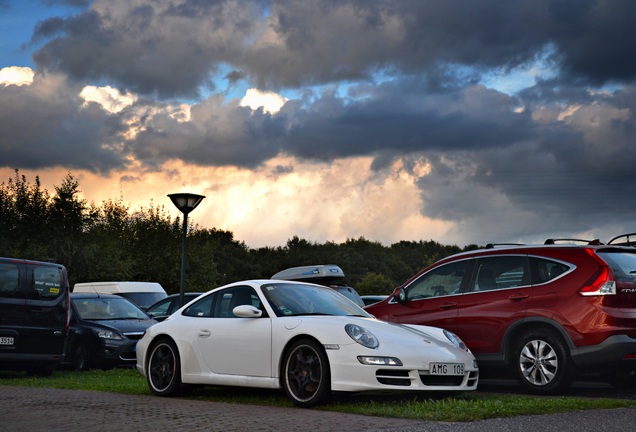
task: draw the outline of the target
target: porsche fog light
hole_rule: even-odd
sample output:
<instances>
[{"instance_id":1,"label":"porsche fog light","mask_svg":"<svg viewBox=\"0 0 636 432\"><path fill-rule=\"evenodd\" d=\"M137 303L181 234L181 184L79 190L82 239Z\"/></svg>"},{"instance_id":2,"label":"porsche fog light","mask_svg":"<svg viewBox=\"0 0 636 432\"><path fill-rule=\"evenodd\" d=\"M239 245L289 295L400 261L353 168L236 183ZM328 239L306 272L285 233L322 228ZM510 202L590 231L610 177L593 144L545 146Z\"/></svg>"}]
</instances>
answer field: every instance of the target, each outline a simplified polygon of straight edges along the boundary
<instances>
[{"instance_id":1,"label":"porsche fog light","mask_svg":"<svg viewBox=\"0 0 636 432\"><path fill-rule=\"evenodd\" d=\"M403 366L402 362L397 358L393 357L387 357L365 356L358 356L357 358L360 363L365 365L386 366Z\"/></svg>"},{"instance_id":2,"label":"porsche fog light","mask_svg":"<svg viewBox=\"0 0 636 432\"><path fill-rule=\"evenodd\" d=\"M374 349L379 346L379 342L377 338L370 332L364 328L358 325L352 324L346 324L345 329L346 333L355 341L360 344L368 348Z\"/></svg>"}]
</instances>

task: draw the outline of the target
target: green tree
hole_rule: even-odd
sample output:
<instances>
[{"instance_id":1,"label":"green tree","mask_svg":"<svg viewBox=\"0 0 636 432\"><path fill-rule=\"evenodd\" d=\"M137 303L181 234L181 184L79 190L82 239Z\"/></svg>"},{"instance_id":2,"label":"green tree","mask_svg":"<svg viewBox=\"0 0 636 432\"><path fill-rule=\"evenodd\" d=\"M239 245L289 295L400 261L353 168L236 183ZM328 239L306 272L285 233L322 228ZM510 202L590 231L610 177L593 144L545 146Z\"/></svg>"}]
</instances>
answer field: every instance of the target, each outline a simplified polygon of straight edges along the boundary
<instances>
[{"instance_id":1,"label":"green tree","mask_svg":"<svg viewBox=\"0 0 636 432\"><path fill-rule=\"evenodd\" d=\"M14 178L0 184L0 255L5 256L18 257L41 260L58 259L57 253L48 233L50 227L49 220L50 195L46 189L42 189L39 177L36 177L35 184L31 185L23 174L22 176L16 168Z\"/></svg>"},{"instance_id":2,"label":"green tree","mask_svg":"<svg viewBox=\"0 0 636 432\"><path fill-rule=\"evenodd\" d=\"M385 275L371 272L364 275L356 285L355 288L360 295L389 295L395 287L391 280L387 277Z\"/></svg>"},{"instance_id":3,"label":"green tree","mask_svg":"<svg viewBox=\"0 0 636 432\"><path fill-rule=\"evenodd\" d=\"M163 207L154 207L142 208L131 215L130 222L132 235L128 252L128 258L132 263L130 280L141 281L150 281L159 282L168 292L178 292L180 284L181 247L182 228L178 217L173 222Z\"/></svg>"},{"instance_id":4,"label":"green tree","mask_svg":"<svg viewBox=\"0 0 636 432\"><path fill-rule=\"evenodd\" d=\"M129 213L129 208L120 200L108 200L103 202L101 208L93 205L88 209L88 214L85 220L85 227L86 235L82 247L81 253L75 260L74 272L71 276L74 282L82 282L116 280L124 281L132 279L134 261L130 256L134 235L132 222Z\"/></svg>"},{"instance_id":5,"label":"green tree","mask_svg":"<svg viewBox=\"0 0 636 432\"><path fill-rule=\"evenodd\" d=\"M63 180L61 185L55 187L56 193L52 199L49 208L49 214L44 232L47 237L46 244L56 244L54 252L56 260L64 264L70 269L74 269L76 261L81 253L85 244L85 221L87 214L86 201L79 198L79 183L69 172Z\"/></svg>"}]
</instances>

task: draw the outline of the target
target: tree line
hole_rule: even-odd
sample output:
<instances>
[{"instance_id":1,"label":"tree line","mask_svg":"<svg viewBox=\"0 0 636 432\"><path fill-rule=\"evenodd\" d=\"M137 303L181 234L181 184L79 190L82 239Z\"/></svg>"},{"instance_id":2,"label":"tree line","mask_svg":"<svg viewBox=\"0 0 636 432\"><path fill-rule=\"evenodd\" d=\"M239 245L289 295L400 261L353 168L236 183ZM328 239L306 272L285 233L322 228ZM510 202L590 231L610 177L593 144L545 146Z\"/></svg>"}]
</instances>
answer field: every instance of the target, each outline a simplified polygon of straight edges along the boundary
<instances>
[{"instance_id":1,"label":"tree line","mask_svg":"<svg viewBox=\"0 0 636 432\"><path fill-rule=\"evenodd\" d=\"M0 256L61 263L68 268L70 283L100 281L157 281L170 293L179 292L181 258L182 222L180 217L172 218L162 206L151 206L132 211L121 198L108 200L99 205L80 199L80 182L69 172L52 193L43 188L38 176L32 184L16 168L15 176L0 184ZM423 268L444 257L465 250L476 249L476 244L463 247L440 244L434 241L401 241L388 246L364 238L348 239L344 243L327 242L320 244L292 236L284 246L251 249L243 242L235 239L232 232L193 225L187 231L187 253L186 290L202 292L235 281L256 278L269 278L278 271L295 266L321 264L336 264L342 268L346 276L345 281L361 294L386 294Z\"/></svg>"}]
</instances>

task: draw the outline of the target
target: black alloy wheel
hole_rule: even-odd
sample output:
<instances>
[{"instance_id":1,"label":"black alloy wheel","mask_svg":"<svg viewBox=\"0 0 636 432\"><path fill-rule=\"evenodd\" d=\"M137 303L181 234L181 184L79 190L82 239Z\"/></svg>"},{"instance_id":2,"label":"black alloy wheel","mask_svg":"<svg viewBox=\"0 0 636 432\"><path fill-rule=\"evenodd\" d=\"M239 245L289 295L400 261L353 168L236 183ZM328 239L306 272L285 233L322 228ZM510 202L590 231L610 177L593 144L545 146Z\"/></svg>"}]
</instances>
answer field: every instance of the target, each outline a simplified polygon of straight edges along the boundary
<instances>
[{"instance_id":1,"label":"black alloy wheel","mask_svg":"<svg viewBox=\"0 0 636 432\"><path fill-rule=\"evenodd\" d=\"M310 407L327 402L331 396L331 384L329 364L325 351L319 344L309 339L303 339L294 343L287 352L283 364L282 384L287 397L299 407Z\"/></svg>"},{"instance_id":2,"label":"black alloy wheel","mask_svg":"<svg viewBox=\"0 0 636 432\"><path fill-rule=\"evenodd\" d=\"M172 340L166 339L161 339L152 346L147 363L147 380L152 393L158 396L174 396L180 393L182 387L181 378L181 372L179 354L176 346Z\"/></svg>"}]
</instances>

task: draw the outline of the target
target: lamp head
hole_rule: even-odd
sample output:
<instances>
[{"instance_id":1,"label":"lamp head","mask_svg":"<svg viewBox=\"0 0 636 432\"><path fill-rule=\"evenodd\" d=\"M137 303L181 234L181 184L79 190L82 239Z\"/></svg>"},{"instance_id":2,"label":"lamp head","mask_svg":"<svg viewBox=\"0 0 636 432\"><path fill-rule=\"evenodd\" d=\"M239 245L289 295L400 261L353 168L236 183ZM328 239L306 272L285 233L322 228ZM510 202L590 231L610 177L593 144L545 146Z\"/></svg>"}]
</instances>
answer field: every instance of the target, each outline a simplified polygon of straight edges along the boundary
<instances>
[{"instance_id":1,"label":"lamp head","mask_svg":"<svg viewBox=\"0 0 636 432\"><path fill-rule=\"evenodd\" d=\"M186 193L177 193L173 194L169 194L168 196L172 201L175 206L184 214L186 215L196 208L205 197L206 196L196 194Z\"/></svg>"}]
</instances>

